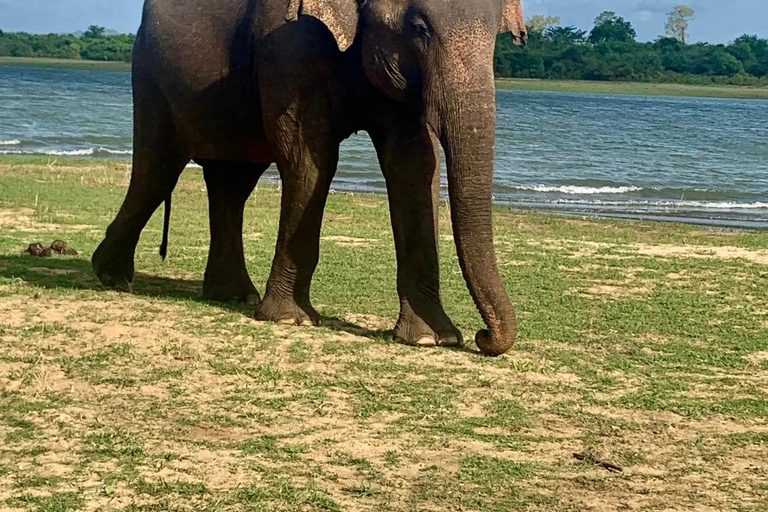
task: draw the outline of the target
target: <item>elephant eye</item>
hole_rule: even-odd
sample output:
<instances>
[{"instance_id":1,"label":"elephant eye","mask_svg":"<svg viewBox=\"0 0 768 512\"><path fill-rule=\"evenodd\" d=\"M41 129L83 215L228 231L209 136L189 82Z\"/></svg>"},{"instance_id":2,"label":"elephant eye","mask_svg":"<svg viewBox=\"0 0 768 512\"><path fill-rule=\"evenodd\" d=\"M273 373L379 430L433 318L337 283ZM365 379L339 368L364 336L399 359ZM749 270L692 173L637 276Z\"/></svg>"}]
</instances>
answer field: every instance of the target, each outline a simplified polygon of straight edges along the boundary
<instances>
[{"instance_id":1,"label":"elephant eye","mask_svg":"<svg viewBox=\"0 0 768 512\"><path fill-rule=\"evenodd\" d=\"M427 41L432 37L433 31L432 27L425 18L421 15L417 13L411 13L410 18L410 23L413 28L419 36L421 38L426 41Z\"/></svg>"}]
</instances>

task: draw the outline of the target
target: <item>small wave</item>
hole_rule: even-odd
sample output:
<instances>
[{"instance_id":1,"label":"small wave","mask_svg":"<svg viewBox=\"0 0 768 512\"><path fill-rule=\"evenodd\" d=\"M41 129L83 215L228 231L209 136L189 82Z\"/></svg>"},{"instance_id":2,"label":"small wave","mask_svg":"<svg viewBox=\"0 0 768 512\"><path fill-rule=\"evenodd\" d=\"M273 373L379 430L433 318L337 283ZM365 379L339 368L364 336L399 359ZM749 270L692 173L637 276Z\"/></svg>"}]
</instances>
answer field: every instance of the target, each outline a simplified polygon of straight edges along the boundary
<instances>
[{"instance_id":1,"label":"small wave","mask_svg":"<svg viewBox=\"0 0 768 512\"><path fill-rule=\"evenodd\" d=\"M768 203L764 202L743 203L731 202L711 202L689 201L682 201L676 204L679 206L690 208L719 209L729 210L738 209L768 209Z\"/></svg>"},{"instance_id":2,"label":"small wave","mask_svg":"<svg viewBox=\"0 0 768 512\"><path fill-rule=\"evenodd\" d=\"M0 150L0 154L13 155L37 155L60 156L92 156L100 154L123 155L131 155L134 153L130 150L122 150L99 147L100 148L91 148L72 150L59 149L39 150L17 150L13 149L7 150Z\"/></svg>"},{"instance_id":3,"label":"small wave","mask_svg":"<svg viewBox=\"0 0 768 512\"><path fill-rule=\"evenodd\" d=\"M718 201L603 201L599 200L587 201L569 200L562 199L551 202L557 204L580 206L578 205L598 207L603 206L609 207L636 208L692 209L715 210L757 210L768 209L768 202L752 202L748 203L744 202Z\"/></svg>"},{"instance_id":4,"label":"small wave","mask_svg":"<svg viewBox=\"0 0 768 512\"><path fill-rule=\"evenodd\" d=\"M629 186L613 187L608 186L600 187L574 186L551 186L540 185L531 187L522 186L514 188L518 190L551 193L560 193L572 195L587 195L610 194L624 194L643 190L642 187Z\"/></svg>"},{"instance_id":5,"label":"small wave","mask_svg":"<svg viewBox=\"0 0 768 512\"><path fill-rule=\"evenodd\" d=\"M102 147L100 147L97 151L101 153L105 153L117 155L132 155L134 151L130 150L115 150Z\"/></svg>"},{"instance_id":6,"label":"small wave","mask_svg":"<svg viewBox=\"0 0 768 512\"><path fill-rule=\"evenodd\" d=\"M87 148L89 149L73 150L68 151L66 150L53 150L45 151L42 153L46 155L57 156L89 156L95 153L95 148Z\"/></svg>"},{"instance_id":7,"label":"small wave","mask_svg":"<svg viewBox=\"0 0 768 512\"><path fill-rule=\"evenodd\" d=\"M0 141L0 146L11 146L20 145L22 141L15 139L12 140Z\"/></svg>"}]
</instances>

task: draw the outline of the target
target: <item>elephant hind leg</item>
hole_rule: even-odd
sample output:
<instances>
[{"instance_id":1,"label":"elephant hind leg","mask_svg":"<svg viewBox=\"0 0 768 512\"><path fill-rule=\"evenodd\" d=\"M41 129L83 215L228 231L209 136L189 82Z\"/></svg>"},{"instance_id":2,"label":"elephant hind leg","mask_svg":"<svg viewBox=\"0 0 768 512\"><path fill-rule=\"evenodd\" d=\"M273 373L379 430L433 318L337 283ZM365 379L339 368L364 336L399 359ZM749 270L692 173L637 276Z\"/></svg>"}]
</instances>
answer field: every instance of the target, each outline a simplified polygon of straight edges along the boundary
<instances>
[{"instance_id":1,"label":"elephant hind leg","mask_svg":"<svg viewBox=\"0 0 768 512\"><path fill-rule=\"evenodd\" d=\"M123 291L131 291L133 282L135 251L142 231L156 210L172 193L182 172L190 160L188 150L178 137L170 109L159 90L149 83L145 83L135 94L134 152L132 176L127 194L117 216L107 230L106 236L93 255L92 264L97 277L106 286Z\"/></svg>"},{"instance_id":2,"label":"elephant hind leg","mask_svg":"<svg viewBox=\"0 0 768 512\"><path fill-rule=\"evenodd\" d=\"M247 271L243 246L243 218L245 205L260 178L269 166L254 164L239 164L206 161L202 163L209 200L210 237L210 249L203 287L203 296L207 299L217 301L239 301L256 304L260 301L260 297Z\"/></svg>"}]
</instances>

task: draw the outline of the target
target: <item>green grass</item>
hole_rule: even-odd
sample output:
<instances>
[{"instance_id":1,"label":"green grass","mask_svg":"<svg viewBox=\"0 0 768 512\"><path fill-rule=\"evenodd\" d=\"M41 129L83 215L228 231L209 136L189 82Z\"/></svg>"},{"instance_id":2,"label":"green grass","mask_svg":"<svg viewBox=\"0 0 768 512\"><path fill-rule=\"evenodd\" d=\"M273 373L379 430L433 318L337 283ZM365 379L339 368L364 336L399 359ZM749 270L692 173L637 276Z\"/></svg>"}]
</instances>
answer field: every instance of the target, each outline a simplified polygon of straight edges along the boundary
<instances>
[{"instance_id":1,"label":"green grass","mask_svg":"<svg viewBox=\"0 0 768 512\"><path fill-rule=\"evenodd\" d=\"M28 508L37 512L69 512L82 509L85 504L81 496L77 493L59 493L48 496L36 496L25 494L8 500L6 504L16 507L21 507Z\"/></svg>"},{"instance_id":2,"label":"green grass","mask_svg":"<svg viewBox=\"0 0 768 512\"><path fill-rule=\"evenodd\" d=\"M498 89L508 90L540 91L574 93L609 94L621 94L651 96L695 97L747 99L768 99L768 87L715 85L696 85L665 83L624 82L578 81L522 79L501 79L496 82Z\"/></svg>"},{"instance_id":3,"label":"green grass","mask_svg":"<svg viewBox=\"0 0 768 512\"><path fill-rule=\"evenodd\" d=\"M472 343L457 350L421 350L393 343L390 331L398 314L393 243L386 199L378 196L333 194L329 199L321 244L321 259L312 290L313 302L326 320L322 328L303 328L255 323L249 305L208 303L200 297L208 244L206 194L199 170L187 170L175 192L169 260L160 261L161 212L151 220L137 248L135 294L106 292L91 273L89 259L124 197L130 170L126 164L69 160L3 159L0 168L0 509L39 511L115 510L300 511L392 510L555 511L596 510L766 510L768 462L768 232L708 230L686 225L570 218L497 209L495 231L501 274L519 310L520 342L508 355L494 360L480 356ZM262 291L275 249L280 192L262 185L249 201L245 220L246 260L255 284ZM442 280L446 309L469 340L482 324L462 279L451 240L449 212L440 211ZM61 238L81 252L77 257L34 258L20 254L29 243ZM595 461L620 465L623 473L609 473ZM340 236L369 239L366 245L347 245Z\"/></svg>"}]
</instances>

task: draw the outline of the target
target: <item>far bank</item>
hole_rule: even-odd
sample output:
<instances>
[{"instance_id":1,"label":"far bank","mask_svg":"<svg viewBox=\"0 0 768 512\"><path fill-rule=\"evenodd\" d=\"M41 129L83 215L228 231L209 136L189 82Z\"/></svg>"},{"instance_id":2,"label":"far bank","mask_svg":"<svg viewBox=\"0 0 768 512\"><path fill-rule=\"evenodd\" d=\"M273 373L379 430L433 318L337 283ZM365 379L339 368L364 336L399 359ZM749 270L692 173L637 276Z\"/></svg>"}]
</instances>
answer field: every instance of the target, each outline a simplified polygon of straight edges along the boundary
<instances>
[{"instance_id":1,"label":"far bank","mask_svg":"<svg viewBox=\"0 0 768 512\"><path fill-rule=\"evenodd\" d=\"M539 91L569 93L604 94L614 94L652 96L685 97L718 98L741 99L768 99L768 87L721 85L695 85L671 83L578 81L543 80L531 79L498 79L496 84L499 89L510 90Z\"/></svg>"},{"instance_id":2,"label":"far bank","mask_svg":"<svg viewBox=\"0 0 768 512\"><path fill-rule=\"evenodd\" d=\"M498 79L497 88L507 90L540 91L571 93L600 94L617 94L653 96L688 97L747 99L768 99L768 87L717 85L695 85L668 83L575 81L523 79ZM36 58L0 57L0 68L5 66L18 67L28 67L117 72L130 72L132 64L125 62L114 62L62 59Z\"/></svg>"}]
</instances>

